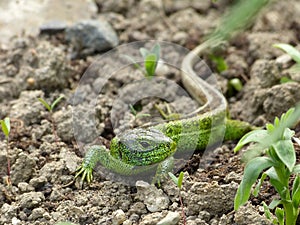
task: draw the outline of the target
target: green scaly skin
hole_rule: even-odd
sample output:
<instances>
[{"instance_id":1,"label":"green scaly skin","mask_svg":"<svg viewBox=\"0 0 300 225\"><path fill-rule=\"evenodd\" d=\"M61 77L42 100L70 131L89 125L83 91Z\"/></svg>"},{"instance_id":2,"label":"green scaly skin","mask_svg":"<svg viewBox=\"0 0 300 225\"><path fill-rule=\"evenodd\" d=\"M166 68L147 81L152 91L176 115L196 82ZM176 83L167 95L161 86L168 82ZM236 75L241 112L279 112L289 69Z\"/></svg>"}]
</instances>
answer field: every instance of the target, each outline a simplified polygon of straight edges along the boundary
<instances>
[{"instance_id":1,"label":"green scaly skin","mask_svg":"<svg viewBox=\"0 0 300 225\"><path fill-rule=\"evenodd\" d=\"M92 146L88 151L75 177L82 176L82 180L93 181L92 171L98 162L107 169L115 173L128 176L138 174L154 168L158 163L167 161L165 159L170 158L174 153L195 150L203 150L207 147L222 140L232 140L241 138L246 133L255 128L250 125L250 124L240 121L226 119L227 103L225 98L219 91L207 83L194 73L193 66L197 59L199 54L213 44L215 44L214 39L203 43L188 54L184 59L182 63L182 81L185 87L188 91L202 106L193 117L169 122L144 129L137 128L132 130L127 131L123 134L112 139L111 146L109 151L103 146ZM159 173L166 173L170 168L164 169L158 167Z\"/></svg>"}]
</instances>

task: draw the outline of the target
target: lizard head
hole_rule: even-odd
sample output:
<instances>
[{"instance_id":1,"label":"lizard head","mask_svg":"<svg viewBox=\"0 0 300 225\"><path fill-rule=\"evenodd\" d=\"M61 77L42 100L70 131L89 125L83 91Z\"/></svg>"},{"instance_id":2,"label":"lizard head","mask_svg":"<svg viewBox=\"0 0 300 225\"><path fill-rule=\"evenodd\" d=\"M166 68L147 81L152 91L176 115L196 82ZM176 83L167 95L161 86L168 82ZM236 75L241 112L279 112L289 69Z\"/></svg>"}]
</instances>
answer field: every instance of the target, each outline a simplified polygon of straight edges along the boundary
<instances>
[{"instance_id":1,"label":"lizard head","mask_svg":"<svg viewBox=\"0 0 300 225\"><path fill-rule=\"evenodd\" d=\"M144 129L136 128L125 132L121 135L116 137L112 139L110 150L110 154L114 157L126 163L137 166L151 165L160 162L164 160L173 154L176 150L176 143L170 138L160 131L154 128Z\"/></svg>"}]
</instances>

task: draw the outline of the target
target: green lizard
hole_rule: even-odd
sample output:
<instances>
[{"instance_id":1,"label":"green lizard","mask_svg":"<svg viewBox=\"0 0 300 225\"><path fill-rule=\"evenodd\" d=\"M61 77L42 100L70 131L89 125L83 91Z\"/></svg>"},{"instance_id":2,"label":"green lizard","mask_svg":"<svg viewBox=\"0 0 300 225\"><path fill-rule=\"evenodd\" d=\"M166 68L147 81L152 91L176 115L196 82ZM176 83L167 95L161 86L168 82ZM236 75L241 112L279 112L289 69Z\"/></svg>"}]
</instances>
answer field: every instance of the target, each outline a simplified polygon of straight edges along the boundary
<instances>
[{"instance_id":1,"label":"green lizard","mask_svg":"<svg viewBox=\"0 0 300 225\"><path fill-rule=\"evenodd\" d=\"M209 40L200 45L188 54L187 54L182 63L182 81L185 87L194 98L202 104L197 113L192 117L156 125L145 129L137 128L128 131L112 139L109 152L104 146L92 146L88 151L75 177L81 176L89 182L93 179L92 173L94 168L98 162L107 169L115 173L128 176L138 174L147 171L159 164L157 170L161 173L169 171L172 166L172 157L174 153L189 151L197 149L202 150L208 146L220 141L224 136L224 140L238 139L253 128L249 123L234 120L226 119L227 102L223 95L215 88L210 85L194 73L193 66L199 54L210 46ZM210 111L201 113L208 110L209 107Z\"/></svg>"},{"instance_id":2,"label":"green lizard","mask_svg":"<svg viewBox=\"0 0 300 225\"><path fill-rule=\"evenodd\" d=\"M245 28L270 0L253 0L251 1L239 1L231 10L227 15L223 17L218 28L210 35L208 40L197 47L186 56L182 63L182 81L185 87L192 96L203 105L193 117L169 122L144 129L139 128L127 131L123 134L112 139L110 148L110 152L103 146L92 146L87 153L75 177L81 176L89 182L92 180L92 171L98 161L106 168L116 173L124 175L134 175L148 170L158 163L164 167L164 163L176 152L184 152L197 149L205 149L208 145L225 140L238 139L246 133L254 128L249 123L226 119L227 102L222 94L195 74L193 67L198 55L212 46L216 46L236 32ZM158 167L158 171L165 168Z\"/></svg>"}]
</instances>

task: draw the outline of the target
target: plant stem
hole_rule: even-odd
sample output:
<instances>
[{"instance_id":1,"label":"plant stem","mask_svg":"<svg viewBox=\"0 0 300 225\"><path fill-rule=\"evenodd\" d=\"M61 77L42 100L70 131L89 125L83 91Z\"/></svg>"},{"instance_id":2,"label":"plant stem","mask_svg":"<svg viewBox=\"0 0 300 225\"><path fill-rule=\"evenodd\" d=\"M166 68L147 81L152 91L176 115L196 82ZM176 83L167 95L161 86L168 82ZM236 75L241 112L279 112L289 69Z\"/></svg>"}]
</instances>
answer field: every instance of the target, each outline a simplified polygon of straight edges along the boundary
<instances>
[{"instance_id":1,"label":"plant stem","mask_svg":"<svg viewBox=\"0 0 300 225\"><path fill-rule=\"evenodd\" d=\"M180 191L179 192L179 198L182 210L182 212L183 224L186 225L186 218L185 214L184 209L182 198Z\"/></svg>"},{"instance_id":2,"label":"plant stem","mask_svg":"<svg viewBox=\"0 0 300 225\"><path fill-rule=\"evenodd\" d=\"M7 137L6 141L7 143L6 142L7 147L6 145L6 150L7 166L7 174L8 178L7 179L7 185L10 186L11 184L10 172L11 170L10 164L9 151L9 137Z\"/></svg>"},{"instance_id":3,"label":"plant stem","mask_svg":"<svg viewBox=\"0 0 300 225\"><path fill-rule=\"evenodd\" d=\"M56 143L58 143L58 135L57 135L55 122L53 117L53 113L54 112L50 111L50 120L52 124L52 131L55 137L55 138Z\"/></svg>"},{"instance_id":4,"label":"plant stem","mask_svg":"<svg viewBox=\"0 0 300 225\"><path fill-rule=\"evenodd\" d=\"M297 214L298 210L299 209L296 209L297 211L295 216L294 209L292 203L293 202L286 202L285 200L285 203L283 203L284 210L286 215L285 218L286 225L295 225L297 220L298 212Z\"/></svg>"}]
</instances>

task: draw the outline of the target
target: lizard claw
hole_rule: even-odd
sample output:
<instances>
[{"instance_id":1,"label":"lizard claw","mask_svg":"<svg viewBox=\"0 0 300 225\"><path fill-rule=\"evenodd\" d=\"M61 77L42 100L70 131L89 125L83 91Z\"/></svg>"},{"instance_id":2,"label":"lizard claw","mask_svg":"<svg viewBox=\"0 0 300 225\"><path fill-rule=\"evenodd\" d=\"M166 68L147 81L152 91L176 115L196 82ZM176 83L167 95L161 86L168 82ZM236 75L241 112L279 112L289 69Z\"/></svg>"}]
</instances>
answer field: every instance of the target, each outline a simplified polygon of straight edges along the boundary
<instances>
[{"instance_id":1,"label":"lizard claw","mask_svg":"<svg viewBox=\"0 0 300 225\"><path fill-rule=\"evenodd\" d=\"M74 178L76 179L77 177L81 176L81 180L83 181L87 181L87 183L90 183L93 179L93 173L92 175L93 169L89 167L86 167L84 163L77 169L77 172Z\"/></svg>"}]
</instances>

